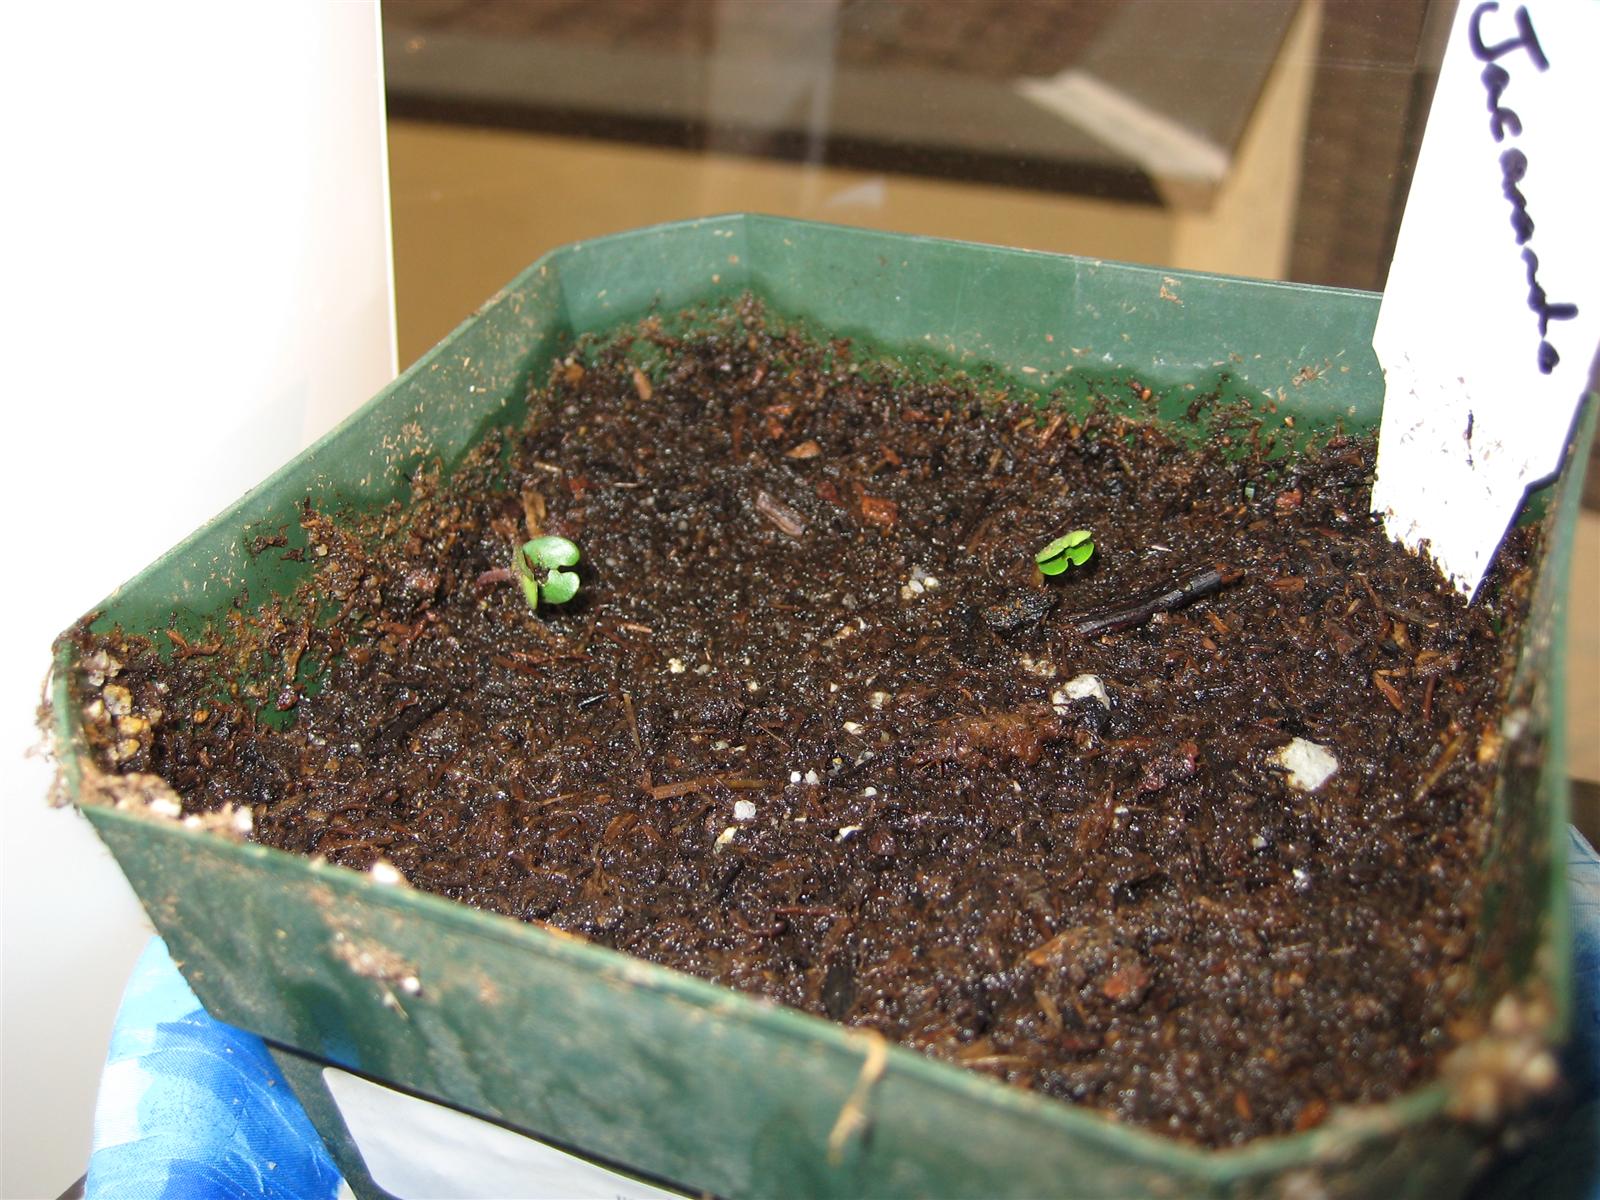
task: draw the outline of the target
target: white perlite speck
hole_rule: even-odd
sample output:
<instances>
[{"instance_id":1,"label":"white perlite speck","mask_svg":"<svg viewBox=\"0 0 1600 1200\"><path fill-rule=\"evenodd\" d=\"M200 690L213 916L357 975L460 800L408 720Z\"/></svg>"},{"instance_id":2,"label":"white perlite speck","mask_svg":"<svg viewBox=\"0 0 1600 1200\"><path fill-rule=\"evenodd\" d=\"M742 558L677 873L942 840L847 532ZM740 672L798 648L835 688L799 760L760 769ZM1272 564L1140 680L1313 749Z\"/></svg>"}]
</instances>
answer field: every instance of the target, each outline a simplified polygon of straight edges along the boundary
<instances>
[{"instance_id":1,"label":"white perlite speck","mask_svg":"<svg viewBox=\"0 0 1600 1200\"><path fill-rule=\"evenodd\" d=\"M681 658L673 657L668 660L668 668L670 673L675 674L683 674L687 670L686 665Z\"/></svg>"},{"instance_id":2,"label":"white perlite speck","mask_svg":"<svg viewBox=\"0 0 1600 1200\"><path fill-rule=\"evenodd\" d=\"M903 600L911 600L927 591L935 590L939 585L938 579L926 573L920 565L913 568L910 578L900 589L900 595Z\"/></svg>"},{"instance_id":3,"label":"white perlite speck","mask_svg":"<svg viewBox=\"0 0 1600 1200\"><path fill-rule=\"evenodd\" d=\"M1085 673L1077 676L1070 680L1059 690L1052 694L1051 701L1058 713L1064 714L1071 701L1089 698L1096 699L1106 710L1111 708L1108 694L1099 676Z\"/></svg>"},{"instance_id":4,"label":"white perlite speck","mask_svg":"<svg viewBox=\"0 0 1600 1200\"><path fill-rule=\"evenodd\" d=\"M398 868L386 860L380 858L373 863L369 871L370 876L375 883L387 886L395 886L405 883L405 877Z\"/></svg>"},{"instance_id":5,"label":"white perlite speck","mask_svg":"<svg viewBox=\"0 0 1600 1200\"><path fill-rule=\"evenodd\" d=\"M756 817L757 807L752 801L742 799L735 802L733 809L734 819L738 821L748 821Z\"/></svg>"},{"instance_id":6,"label":"white perlite speck","mask_svg":"<svg viewBox=\"0 0 1600 1200\"><path fill-rule=\"evenodd\" d=\"M1276 762L1288 772L1288 784L1293 788L1308 792L1318 790L1336 771L1340 763L1328 747L1296 737L1273 756Z\"/></svg>"},{"instance_id":7,"label":"white perlite speck","mask_svg":"<svg viewBox=\"0 0 1600 1200\"><path fill-rule=\"evenodd\" d=\"M836 842L843 842L855 834L859 832L862 827L859 825L847 825L839 829L835 836Z\"/></svg>"}]
</instances>

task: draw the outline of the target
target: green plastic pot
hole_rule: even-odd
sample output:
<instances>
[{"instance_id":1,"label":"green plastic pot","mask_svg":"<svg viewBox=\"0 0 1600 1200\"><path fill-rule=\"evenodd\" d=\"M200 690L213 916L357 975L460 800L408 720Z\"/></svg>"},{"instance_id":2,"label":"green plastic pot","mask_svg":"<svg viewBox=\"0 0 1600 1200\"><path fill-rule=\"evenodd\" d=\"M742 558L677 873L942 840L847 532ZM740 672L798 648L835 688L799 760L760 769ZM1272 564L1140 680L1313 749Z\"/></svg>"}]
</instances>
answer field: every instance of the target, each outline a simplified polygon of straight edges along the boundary
<instances>
[{"instance_id":1,"label":"green plastic pot","mask_svg":"<svg viewBox=\"0 0 1600 1200\"><path fill-rule=\"evenodd\" d=\"M1319 1129L1218 1152L1197 1149L894 1047L875 1074L868 1036L620 954L349 871L110 806L88 793L81 724L66 689L73 651L61 642L54 685L55 731L63 782L117 858L195 991L215 1017L266 1037L357 1191L377 1194L322 1079L332 1065L691 1190L727 1195L908 1196L1447 1194L1465 1186L1489 1139L1484 1130L1455 1118L1456 1084L1435 1081L1382 1106L1337 1112ZM1174 415L1203 391L1275 406L1299 431L1373 428L1381 414L1382 376L1370 347L1377 295L1208 276L752 216L734 216L651 228L564 247L539 260L350 419L112 595L100 619L135 632L194 631L244 593L254 605L297 584L305 567L244 549L259 533L298 528L299 505L371 507L403 494L410 470L434 454L451 464L491 426L520 419L529 385L583 333L751 290L778 312L932 369L991 367L1021 388L1084 395L1101 386L1152 388ZM1566 805L1560 670L1564 649L1561 616L1581 482L1579 457L1542 506L1550 530L1508 718L1488 912L1474 955L1482 991L1543 999L1533 1037L1552 1044L1564 1037L1571 988L1563 870ZM421 984L414 995L372 961L399 964ZM838 1122L852 1099L859 1121Z\"/></svg>"}]
</instances>

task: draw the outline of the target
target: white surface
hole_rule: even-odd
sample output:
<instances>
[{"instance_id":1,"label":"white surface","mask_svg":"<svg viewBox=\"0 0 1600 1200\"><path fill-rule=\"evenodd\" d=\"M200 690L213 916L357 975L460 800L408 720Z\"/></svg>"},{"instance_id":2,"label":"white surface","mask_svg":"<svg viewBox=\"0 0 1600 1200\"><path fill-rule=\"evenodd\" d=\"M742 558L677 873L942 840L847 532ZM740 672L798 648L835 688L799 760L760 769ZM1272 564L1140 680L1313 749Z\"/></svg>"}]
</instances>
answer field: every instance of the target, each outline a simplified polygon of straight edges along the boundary
<instances>
[{"instance_id":1,"label":"white surface","mask_svg":"<svg viewBox=\"0 0 1600 1200\"><path fill-rule=\"evenodd\" d=\"M665 1191L472 1116L404 1094L334 1068L325 1068L322 1075L374 1182L403 1200L676 1200L684 1194Z\"/></svg>"},{"instance_id":2,"label":"white surface","mask_svg":"<svg viewBox=\"0 0 1600 1200\"><path fill-rule=\"evenodd\" d=\"M1374 338L1374 347L1386 373L1386 401L1372 503L1392 537L1415 550L1426 540L1430 554L1461 592L1474 595L1528 487L1554 472L1600 341L1600 230L1596 216L1600 161L1594 150L1594 119L1600 112L1600 77L1592 63L1600 38L1600 3L1565 0L1526 0L1525 5L1462 3L1452 28ZM1519 37L1515 14L1524 6L1548 67L1541 69L1527 48L1504 49L1493 65L1509 74L1497 102L1514 113L1494 138L1484 59L1470 43L1476 13L1481 44L1490 52ZM1549 302L1577 304L1576 318L1549 320L1544 332L1532 307L1525 250L1537 256L1536 280ZM1502 155L1523 154L1526 170L1518 183L1532 229L1515 230ZM1549 374L1539 369L1541 339L1560 355Z\"/></svg>"},{"instance_id":3,"label":"white surface","mask_svg":"<svg viewBox=\"0 0 1600 1200\"><path fill-rule=\"evenodd\" d=\"M9 211L4 225L7 460L3 476L8 584L3 642L3 1107L0 1111L0 1195L56 1196L86 1169L93 1099L119 994L145 937L145 923L120 875L81 817L45 807L48 768L25 757L53 636L110 590L234 499L393 377L394 353L383 99L375 3L226 5L27 5L10 12L3 61Z\"/></svg>"}]
</instances>

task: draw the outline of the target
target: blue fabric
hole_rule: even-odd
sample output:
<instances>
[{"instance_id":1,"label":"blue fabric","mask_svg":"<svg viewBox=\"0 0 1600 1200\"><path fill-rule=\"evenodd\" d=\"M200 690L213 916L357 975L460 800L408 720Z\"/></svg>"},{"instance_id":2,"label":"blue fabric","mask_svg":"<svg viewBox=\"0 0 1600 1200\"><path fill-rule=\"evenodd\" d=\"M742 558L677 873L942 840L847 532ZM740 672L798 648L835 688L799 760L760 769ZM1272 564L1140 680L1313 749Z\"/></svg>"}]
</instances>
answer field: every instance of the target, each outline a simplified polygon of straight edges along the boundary
<instances>
[{"instance_id":1,"label":"blue fabric","mask_svg":"<svg viewBox=\"0 0 1600 1200\"><path fill-rule=\"evenodd\" d=\"M1473 1191L1470 1200L1501 1200L1514 1197L1537 1197L1541 1200L1600 1200L1600 855L1574 830L1569 831L1568 877L1572 916L1574 989L1571 1038L1562 1055L1562 1073L1571 1091L1572 1106L1564 1121L1518 1158L1499 1164Z\"/></svg>"},{"instance_id":2,"label":"blue fabric","mask_svg":"<svg viewBox=\"0 0 1600 1200\"><path fill-rule=\"evenodd\" d=\"M1574 933L1573 960L1574 988L1573 1036L1574 1048L1580 1051L1584 1072L1580 1081L1591 1100L1600 1101L1600 1006L1600 856L1574 829L1569 831L1571 841L1568 874Z\"/></svg>"},{"instance_id":3,"label":"blue fabric","mask_svg":"<svg viewBox=\"0 0 1600 1200\"><path fill-rule=\"evenodd\" d=\"M133 970L115 1026L97 1103L93 1146L85 1189L89 1200L204 1200L245 1197L278 1200L332 1200L341 1184L339 1172L261 1040L210 1018L178 972L161 941L153 938Z\"/></svg>"},{"instance_id":4,"label":"blue fabric","mask_svg":"<svg viewBox=\"0 0 1600 1200\"><path fill-rule=\"evenodd\" d=\"M282 1200L332 1200L341 1184L338 1171L260 1039L207 1017L158 939L154 938L135 968L118 1017L98 1100L86 1195L91 1200L193 1200L242 1197ZM1572 830L1568 866L1573 916L1575 989L1572 1042L1563 1056L1565 1073L1576 1093L1574 1110L1562 1128L1519 1161L1503 1164L1472 1193L1479 1199L1529 1195L1600 1200L1600 855Z\"/></svg>"}]
</instances>

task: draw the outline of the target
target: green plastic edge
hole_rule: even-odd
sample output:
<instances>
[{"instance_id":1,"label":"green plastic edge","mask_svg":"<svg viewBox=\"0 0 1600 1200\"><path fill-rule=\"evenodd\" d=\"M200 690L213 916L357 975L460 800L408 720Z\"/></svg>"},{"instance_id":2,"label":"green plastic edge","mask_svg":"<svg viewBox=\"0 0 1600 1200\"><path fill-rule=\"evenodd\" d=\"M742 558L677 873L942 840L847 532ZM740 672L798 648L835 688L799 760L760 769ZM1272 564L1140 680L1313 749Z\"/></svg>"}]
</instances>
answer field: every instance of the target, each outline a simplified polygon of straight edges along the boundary
<instances>
[{"instance_id":1,"label":"green plastic edge","mask_svg":"<svg viewBox=\"0 0 1600 1200\"><path fill-rule=\"evenodd\" d=\"M1351 1111L1337 1125L1303 1133L1260 1139L1243 1147L1209 1151L1116 1122L1095 1112L1042 1096L891 1044L888 1048L890 1070L908 1079L1060 1127L1060 1131L1181 1176L1220 1184L1344 1156L1365 1142L1388 1137L1402 1127L1422 1122L1442 1112L1448 1095L1437 1081L1383 1105ZM854 1055L866 1054L867 1038L843 1026L599 946L553 935L535 926L404 887L379 887L361 873L258 845L220 843L216 853L239 856L274 874L324 884L343 894L397 914L416 916L547 959L564 963L689 1007L735 1018L773 1035L809 1046L819 1042ZM178 847L198 838L210 844L220 839L186 830L174 823L100 805L83 809L93 824L121 828L142 838Z\"/></svg>"},{"instance_id":2,"label":"green plastic edge","mask_svg":"<svg viewBox=\"0 0 1600 1200\"><path fill-rule=\"evenodd\" d=\"M709 231L735 245L748 265L750 233L784 240L795 234L903 244L906 248L954 249L1025 260L1066 261L1092 273L1116 272L1129 281L1232 285L1322 301L1344 309L1343 321L1365 310L1375 315L1376 297L1367 294L1056 258L1029 252L829 228L762 217L728 217L658 227L556 250L529 267L370 403L109 597L104 608L149 585L171 562L203 545L217 527L245 527L261 500L299 477L334 445L368 422L377 406L401 388L448 363L456 341L490 314L517 303L557 266L561 274L588 249L632 238L642 242L682 230ZM1358 1142L1390 1136L1400 1128L1423 1123L1442 1112L1447 1097L1442 1084L1431 1084L1368 1113L1355 1113L1340 1127L1261 1141L1239 1149L1206 1151L1116 1124L1093 1113L1034 1096L905 1050L890 1048L891 1070L908 1078L968 1095L985 1103L1059 1123L1062 1131L1199 1181L1226 1183L1339 1157ZM859 1049L858 1036L805 1014L783 1010L718 987L596 947L569 944L535 928L429 896L406 892L381 899L466 929L602 973L614 973L623 963L628 980L689 1004L719 1010L787 1037ZM1551 873L1546 919L1555 957L1542 964L1551 974L1564 1028L1570 1008L1570 958L1562 949L1568 938L1564 872L1557 866ZM1569 471L1556 508L1557 534L1543 581L1564 583L1573 547L1569 514L1576 511L1581 456ZM60 649L53 689L58 747L76 746L76 723L64 690L70 651ZM249 844L225 849L271 870L304 873L315 870L307 860ZM190 838L196 835L112 809L94 807L85 811L97 825L141 822L142 833L159 838ZM660 297L600 297L606 323L624 323L656 308ZM1547 770L1542 781L1547 816L1556 832L1564 836L1566 781ZM713 294L730 295L761 284L760 278L730 270L728 282L713 286ZM356 873L322 869L317 877L330 882L340 875L370 903L376 890ZM593 318L586 303L574 321L573 288L561 288L567 333ZM76 795L81 778L77 754L68 750L59 759L68 790ZM1250 385L1268 379L1283 364L1271 363L1253 379L1250 363L1232 364ZM1550 759L1562 759L1563 733L1550 730ZM1557 712L1565 691L1557 671L1551 698ZM1581 428L1593 430L1593 404ZM1367 364L1361 375L1369 383L1376 364ZM1558 627L1555 650L1565 640Z\"/></svg>"}]
</instances>

